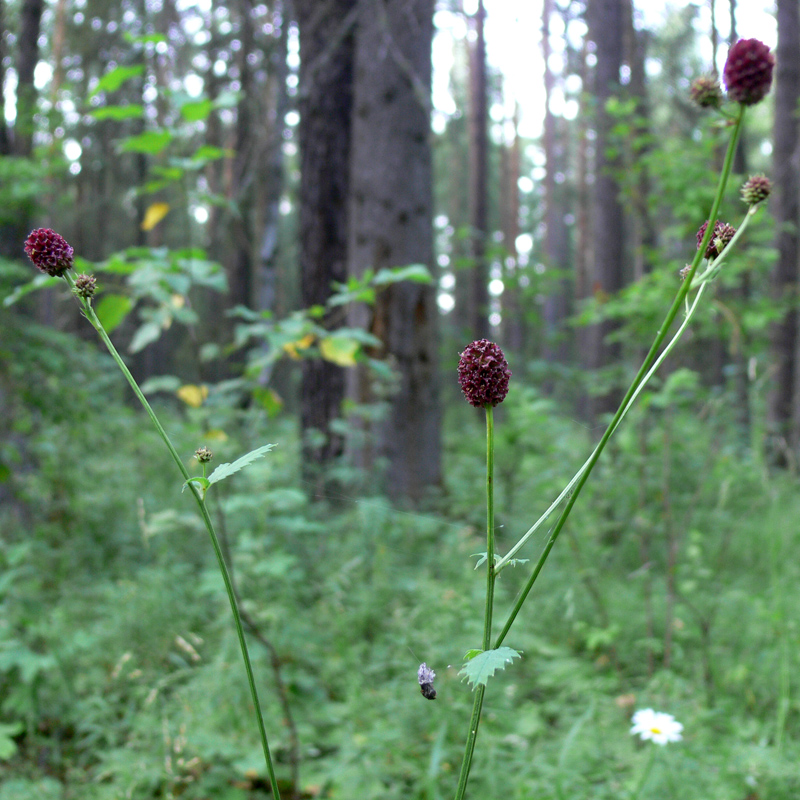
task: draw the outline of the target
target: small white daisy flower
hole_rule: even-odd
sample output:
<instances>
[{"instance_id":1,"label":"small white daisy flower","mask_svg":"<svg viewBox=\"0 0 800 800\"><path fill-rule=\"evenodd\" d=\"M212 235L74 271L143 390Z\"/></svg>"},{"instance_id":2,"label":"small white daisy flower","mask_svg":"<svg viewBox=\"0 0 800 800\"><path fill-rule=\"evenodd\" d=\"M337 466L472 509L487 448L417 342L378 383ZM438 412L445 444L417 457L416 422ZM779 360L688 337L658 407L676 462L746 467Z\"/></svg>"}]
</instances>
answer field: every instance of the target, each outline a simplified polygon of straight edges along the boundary
<instances>
[{"instance_id":1,"label":"small white daisy flower","mask_svg":"<svg viewBox=\"0 0 800 800\"><path fill-rule=\"evenodd\" d=\"M649 708L636 711L632 719L633 724L630 733L634 735L639 735L642 740L650 740L659 745L664 745L670 742L681 741L683 725L671 715L663 712L657 712Z\"/></svg>"}]
</instances>

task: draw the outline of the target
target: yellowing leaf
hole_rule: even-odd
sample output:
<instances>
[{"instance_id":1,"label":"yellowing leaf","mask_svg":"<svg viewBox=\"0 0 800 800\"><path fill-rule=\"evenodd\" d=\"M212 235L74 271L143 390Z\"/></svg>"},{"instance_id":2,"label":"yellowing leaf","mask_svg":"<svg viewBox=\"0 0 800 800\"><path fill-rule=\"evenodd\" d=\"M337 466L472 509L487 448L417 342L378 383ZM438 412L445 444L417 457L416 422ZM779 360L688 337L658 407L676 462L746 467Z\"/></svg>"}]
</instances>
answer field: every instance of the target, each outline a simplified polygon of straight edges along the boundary
<instances>
[{"instance_id":1,"label":"yellowing leaf","mask_svg":"<svg viewBox=\"0 0 800 800\"><path fill-rule=\"evenodd\" d=\"M355 365L356 361L355 357L359 350L359 343L353 339L342 337L330 336L320 341L320 353L324 359L342 367L347 367Z\"/></svg>"},{"instance_id":2,"label":"yellowing leaf","mask_svg":"<svg viewBox=\"0 0 800 800\"><path fill-rule=\"evenodd\" d=\"M166 216L170 209L170 204L162 202L157 202L150 205L146 210L144 218L140 226L142 230L147 231L152 229Z\"/></svg>"},{"instance_id":3,"label":"yellowing leaf","mask_svg":"<svg viewBox=\"0 0 800 800\"><path fill-rule=\"evenodd\" d=\"M315 338L314 335L309 333L304 336L300 339L294 342L288 342L283 345L283 350L292 358L296 360L300 359L300 352L298 351L307 350L313 343Z\"/></svg>"},{"instance_id":4,"label":"yellowing leaf","mask_svg":"<svg viewBox=\"0 0 800 800\"><path fill-rule=\"evenodd\" d=\"M180 387L176 393L179 399L188 405L194 408L199 408L208 396L208 387L204 385L200 386L187 384Z\"/></svg>"}]
</instances>

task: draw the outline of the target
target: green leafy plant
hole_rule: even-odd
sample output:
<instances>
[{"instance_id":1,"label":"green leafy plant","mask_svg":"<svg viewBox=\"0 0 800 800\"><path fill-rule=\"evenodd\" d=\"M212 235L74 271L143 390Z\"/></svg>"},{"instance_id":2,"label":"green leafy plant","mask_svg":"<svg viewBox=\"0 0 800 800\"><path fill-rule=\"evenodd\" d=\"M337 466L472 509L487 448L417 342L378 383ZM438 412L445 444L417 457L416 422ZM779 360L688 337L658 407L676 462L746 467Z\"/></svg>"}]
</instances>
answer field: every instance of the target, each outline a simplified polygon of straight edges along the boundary
<instances>
[{"instance_id":1,"label":"green leafy plant","mask_svg":"<svg viewBox=\"0 0 800 800\"><path fill-rule=\"evenodd\" d=\"M575 666L572 654L523 632L518 650L503 644L571 512L611 438L708 297L710 288L762 201L751 193L749 210L739 230L729 236L708 224L699 236L698 249L651 348L595 450L541 517L501 556L495 518L494 407L504 399L510 373L500 347L482 339L464 350L459 377L469 403L484 410L486 425L486 550L476 567L485 568L486 582L480 647L468 650L460 674L474 692L472 712L455 795L459 800L466 795L488 681L502 671L513 680L519 658L536 657L543 662L537 696L525 697L528 720L514 719L509 736L545 736L557 702L565 708L571 704L563 694L567 673L581 690L597 686L597 678ZM267 574L274 583L301 569L305 579L286 582L309 606L317 578L329 581L340 604L345 600L359 608L357 619L338 620L340 606L328 611L330 626L325 645L335 651L338 632L353 626L364 640L392 619L382 609L392 599L390 590L381 585L387 573L384 546L396 544L409 529L382 520L379 507L359 508L362 539L336 545L352 556L339 571L316 565L311 544L305 558L295 554L266 559L264 543L248 533L243 542L252 575ZM29 236L28 254L50 281L65 280L75 292L83 310L144 407L197 504L228 593L273 794L280 795L233 584L205 498L211 487L247 466L255 470L272 460L263 458L275 445L264 445L206 475L210 453L202 448L195 454L203 466L203 477L191 476L156 415L113 346L93 304L94 282L84 275L72 276L73 249L53 231L40 229ZM365 693L383 691L391 699L400 683L395 674L396 647L383 664L367 666L354 682L352 665L337 665L335 657L327 659L324 666L326 721L353 784L349 791L358 796L407 796L408 766L393 759L407 737L393 730L372 742L342 709L346 702L357 705ZM607 768L601 748L579 747L583 729L589 720L607 725L612 713L592 704L566 716L569 731L550 765L542 758L535 765L555 788L554 796L565 797L576 791L582 778L591 783ZM255 328L242 336L274 336L272 351L326 357L323 342L334 339L331 352L347 362L371 342L355 331L332 332L317 324L325 310L314 309L289 321L283 331L265 318L248 317ZM508 566L528 569L517 555L560 507L558 516L499 633L494 623L497 576ZM213 664L200 673L187 669L195 646L185 638L170 658L182 680L191 674L207 702L219 680ZM377 274L341 288L339 303L372 297L381 285L394 279L425 279L415 266L387 275ZM735 115L730 144L708 220L717 220L746 106L742 104ZM441 726L413 763L427 757L429 776L435 776L446 750L447 722L440 717ZM132 777L136 771L132 759L125 760L127 743L104 741L100 759L111 773L118 768ZM52 663L30 658L25 645L8 659L7 669L22 670L33 680L37 669L52 669ZM288 512L279 518L288 529L319 533L320 549L333 546L323 541L327 520L293 519ZM183 521L175 518L152 518L142 524L147 542ZM611 626L584 636L588 648L605 646L620 633ZM298 493L263 497L277 516L297 502ZM170 777L169 791L182 792L189 780L191 758L180 765L184 772ZM413 613L417 584L409 581L407 602L394 608L398 618ZM158 739L155 712L135 732L143 738ZM217 742L207 749L222 760L235 759L235 744L227 748ZM683 374L663 394L667 406L688 382ZM443 541L467 554L475 547L452 533ZM0 747L10 750L15 728L0 729ZM203 789L216 792L226 784L210 773ZM141 779L151 794L156 793L156 778L146 774ZM432 523L424 535L441 541L439 526ZM779 732L786 726L786 709L776 715ZM379 766L364 767L360 763L365 751ZM415 563L424 540L421 535L409 560ZM395 697L393 711L408 714L403 701ZM565 778L571 762L581 757L584 763ZM463 605L449 611L443 601L441 615L461 613ZM238 499L240 506L257 504L262 498ZM388 776L383 782L371 777L382 768ZM422 725L414 718L413 731L422 738ZM368 741L362 751L357 748L357 736ZM673 333L672 329L682 310L685 317ZM351 335L359 347L343 344ZM125 662L121 659L113 674L123 671ZM424 519L415 517L414 526L424 527ZM170 741L169 756L180 752ZM432 684L432 671L421 676ZM437 790L431 777L431 796ZM371 680L381 686L364 686Z\"/></svg>"},{"instance_id":2,"label":"green leafy plant","mask_svg":"<svg viewBox=\"0 0 800 800\"><path fill-rule=\"evenodd\" d=\"M510 374L504 355L497 345L486 340L475 341L463 351L459 365L459 380L466 399L472 406L485 408L487 436L486 496L487 520L487 585L485 599L483 644L481 649L468 651L466 664L462 672L475 688L475 699L455 799L463 800L467 787L488 679L517 655L517 651L501 647L539 575L580 494L610 439L660 365L677 344L697 311L708 287L717 278L729 255L770 190L770 181L762 176L753 176L742 189L742 198L749 208L738 229L720 222L718 217L730 174L747 107L762 100L771 85L774 57L760 40L741 40L731 48L724 72L729 95L737 104L735 111L728 116L733 128L709 215L697 232L697 250L693 259L680 273L681 285L643 362L594 451L557 498L505 556L496 558L494 539L494 433L492 408L505 398ZM536 531L564 503L539 557L492 647L492 624L496 578L503 568L516 561L514 557ZM670 338L670 331L682 307L684 319ZM713 97L722 96L718 85Z\"/></svg>"}]
</instances>

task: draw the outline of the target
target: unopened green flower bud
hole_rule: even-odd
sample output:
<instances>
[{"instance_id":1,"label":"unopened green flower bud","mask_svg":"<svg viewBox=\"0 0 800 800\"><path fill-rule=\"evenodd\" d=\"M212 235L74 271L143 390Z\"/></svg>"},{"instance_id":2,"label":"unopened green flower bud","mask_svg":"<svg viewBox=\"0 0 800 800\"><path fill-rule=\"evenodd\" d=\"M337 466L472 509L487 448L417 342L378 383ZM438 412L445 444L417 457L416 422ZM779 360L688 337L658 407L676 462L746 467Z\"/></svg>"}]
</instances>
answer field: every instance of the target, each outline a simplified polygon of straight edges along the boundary
<instances>
[{"instance_id":1,"label":"unopened green flower bud","mask_svg":"<svg viewBox=\"0 0 800 800\"><path fill-rule=\"evenodd\" d=\"M771 181L765 175L756 175L750 177L747 182L743 185L741 192L742 198L748 205L756 205L766 199L770 194L772 187Z\"/></svg>"},{"instance_id":2,"label":"unopened green flower bud","mask_svg":"<svg viewBox=\"0 0 800 800\"><path fill-rule=\"evenodd\" d=\"M712 76L707 75L696 78L692 83L690 89L690 96L693 102L704 108L718 108L722 100L722 91L718 80Z\"/></svg>"},{"instance_id":3,"label":"unopened green flower bud","mask_svg":"<svg viewBox=\"0 0 800 800\"><path fill-rule=\"evenodd\" d=\"M194 455L200 463L206 463L211 461L213 457L213 454L211 450L205 446L202 446L195 451Z\"/></svg>"},{"instance_id":4,"label":"unopened green flower bud","mask_svg":"<svg viewBox=\"0 0 800 800\"><path fill-rule=\"evenodd\" d=\"M84 274L80 274L75 279L75 286L74 288L75 294L84 299L89 299L95 294L97 286L96 278L92 275Z\"/></svg>"}]
</instances>

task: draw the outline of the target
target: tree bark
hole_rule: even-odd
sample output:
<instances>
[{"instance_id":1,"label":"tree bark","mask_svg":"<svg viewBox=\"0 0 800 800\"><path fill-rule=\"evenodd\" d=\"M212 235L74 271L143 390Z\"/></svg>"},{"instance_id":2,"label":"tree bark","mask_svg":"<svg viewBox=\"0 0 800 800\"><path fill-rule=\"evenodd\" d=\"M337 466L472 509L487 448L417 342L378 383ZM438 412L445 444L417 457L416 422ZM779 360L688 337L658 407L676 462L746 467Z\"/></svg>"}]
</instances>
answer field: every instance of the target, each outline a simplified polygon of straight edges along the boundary
<instances>
[{"instance_id":1,"label":"tree bark","mask_svg":"<svg viewBox=\"0 0 800 800\"><path fill-rule=\"evenodd\" d=\"M433 0L360 0L356 47L350 186L348 256L350 274L361 275L365 270L422 263L433 269L432 202L432 173L430 131L431 50L433 30ZM393 285L383 293L372 311L360 307L354 316L383 342L383 355L397 373L397 387L389 403L388 417L380 425L377 447L387 464L386 484L390 497L417 500L441 482L440 406L438 386L437 311L434 286L407 282ZM359 403L372 400L366 375L359 370L351 383L350 393ZM366 457L364 466L373 466Z\"/></svg>"},{"instance_id":2,"label":"tree bark","mask_svg":"<svg viewBox=\"0 0 800 800\"><path fill-rule=\"evenodd\" d=\"M503 343L512 353L524 355L527 338L527 329L525 310L519 278L520 267L516 241L519 235L520 198L519 181L521 174L521 141L518 131L518 108L512 120L514 132L512 143L504 145L502 150L504 169L503 168L502 225L504 248L510 265L504 270L505 287L502 298Z\"/></svg>"},{"instance_id":3,"label":"tree bark","mask_svg":"<svg viewBox=\"0 0 800 800\"><path fill-rule=\"evenodd\" d=\"M354 32L356 0L297 0L295 6L300 32L300 122L299 127L300 169L299 254L302 304L304 308L325 304L331 295L333 282L345 283L347 276L347 208L353 91ZM303 360L301 394L301 421L304 477L318 491L322 491L320 469L341 455L345 447L342 435L331 430L331 423L340 417L345 391L345 369L327 361L315 358ZM342 324L344 319L340 308L324 317L323 324L329 328Z\"/></svg>"},{"instance_id":4,"label":"tree bark","mask_svg":"<svg viewBox=\"0 0 800 800\"><path fill-rule=\"evenodd\" d=\"M556 79L549 65L551 52L550 39L550 19L555 10L555 0L544 0L542 18L542 53L545 66L544 80L545 92L545 111L543 137L546 170L544 180L544 251L546 259L546 268L552 272L563 272L567 268L569 243L568 232L565 220L566 210L563 200L563 192L559 192L556 177L558 173L566 171L566 137L563 129L559 137L558 121L550 108L550 103L555 87ZM564 364L568 359L568 341L564 335L564 323L568 314L569 283L563 275L548 283L548 293L543 306L544 334L542 356L547 362ZM552 391L552 385L547 385L547 390Z\"/></svg>"},{"instance_id":5,"label":"tree bark","mask_svg":"<svg viewBox=\"0 0 800 800\"><path fill-rule=\"evenodd\" d=\"M4 90L5 82L5 60L6 56L5 35L5 0L0 0L0 109L4 113L0 113L0 156L6 156L11 154L11 141L8 128L5 119L5 94Z\"/></svg>"},{"instance_id":6,"label":"tree bark","mask_svg":"<svg viewBox=\"0 0 800 800\"><path fill-rule=\"evenodd\" d=\"M624 12L622 0L594 0L589 5L589 36L596 46L595 88L594 96L597 109L594 170L593 203L593 293L598 300L616 294L623 286L623 211L619 196L619 187L611 171L619 167L619 158L609 154L610 138L614 120L606 109L606 102L619 91L619 77L623 48ZM588 337L587 367L591 370L598 370L617 361L621 350L618 343L610 344L605 340L615 327L611 322L605 321L591 326ZM609 391L590 399L589 417L613 411L616 407L619 392Z\"/></svg>"},{"instance_id":7,"label":"tree bark","mask_svg":"<svg viewBox=\"0 0 800 800\"><path fill-rule=\"evenodd\" d=\"M483 0L479 0L477 12L472 19L476 38L469 46L469 70L470 92L469 119L469 174L470 236L472 268L467 274L469 282L469 319L473 339L489 338L489 323L488 266L486 256L486 242L488 234L488 112L485 29L485 12Z\"/></svg>"},{"instance_id":8,"label":"tree bark","mask_svg":"<svg viewBox=\"0 0 800 800\"><path fill-rule=\"evenodd\" d=\"M800 8L796 0L778 0L777 7L778 30L773 161L774 187L772 206L774 212L778 258L773 271L772 284L777 302L791 304L771 329L771 354L776 370L768 405L768 419L773 439L773 453L779 462L786 462L787 449L797 445L797 421L794 415L795 384L797 379L796 352L798 329L797 311L793 307L797 299L799 246L798 225L800 221L800 168L797 160L800 155L800 134L796 112L800 98Z\"/></svg>"},{"instance_id":9,"label":"tree bark","mask_svg":"<svg viewBox=\"0 0 800 800\"><path fill-rule=\"evenodd\" d=\"M32 151L36 90L34 84L34 73L39 56L38 40L44 0L24 0L21 10L20 32L19 39L17 69L18 78L16 118L14 128L14 153L19 156L29 156Z\"/></svg>"}]
</instances>

